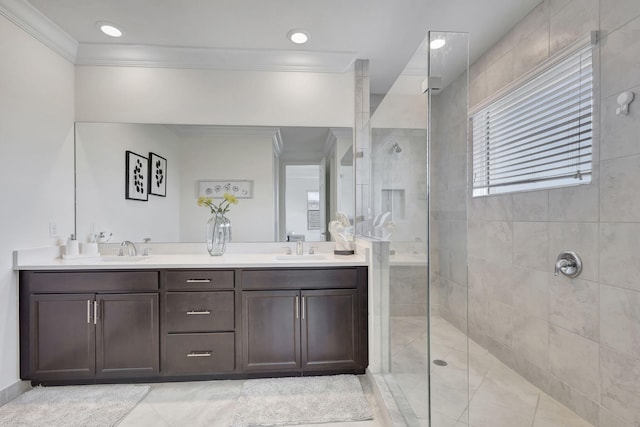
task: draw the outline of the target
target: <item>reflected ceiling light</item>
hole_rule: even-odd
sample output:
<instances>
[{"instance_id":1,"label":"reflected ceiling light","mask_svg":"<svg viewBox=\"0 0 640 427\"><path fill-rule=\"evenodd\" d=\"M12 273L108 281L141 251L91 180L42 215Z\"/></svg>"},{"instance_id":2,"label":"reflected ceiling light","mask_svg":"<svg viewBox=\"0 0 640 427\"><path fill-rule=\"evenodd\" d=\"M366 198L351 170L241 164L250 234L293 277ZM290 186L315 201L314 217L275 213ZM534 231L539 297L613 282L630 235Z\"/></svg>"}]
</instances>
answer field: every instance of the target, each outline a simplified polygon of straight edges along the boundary
<instances>
[{"instance_id":1,"label":"reflected ceiling light","mask_svg":"<svg viewBox=\"0 0 640 427\"><path fill-rule=\"evenodd\" d=\"M431 49L438 49L443 47L446 43L444 39L435 39L431 41L429 45Z\"/></svg>"},{"instance_id":2,"label":"reflected ceiling light","mask_svg":"<svg viewBox=\"0 0 640 427\"><path fill-rule=\"evenodd\" d=\"M309 39L309 33L303 30L297 29L292 29L294 30L290 30L287 34L287 38L291 40L293 43L298 44L302 44L306 43Z\"/></svg>"},{"instance_id":3,"label":"reflected ceiling light","mask_svg":"<svg viewBox=\"0 0 640 427\"><path fill-rule=\"evenodd\" d=\"M103 33L109 36L114 37L120 37L124 34L123 33L120 29L113 25L113 24L105 22L100 22L99 21L98 26Z\"/></svg>"}]
</instances>

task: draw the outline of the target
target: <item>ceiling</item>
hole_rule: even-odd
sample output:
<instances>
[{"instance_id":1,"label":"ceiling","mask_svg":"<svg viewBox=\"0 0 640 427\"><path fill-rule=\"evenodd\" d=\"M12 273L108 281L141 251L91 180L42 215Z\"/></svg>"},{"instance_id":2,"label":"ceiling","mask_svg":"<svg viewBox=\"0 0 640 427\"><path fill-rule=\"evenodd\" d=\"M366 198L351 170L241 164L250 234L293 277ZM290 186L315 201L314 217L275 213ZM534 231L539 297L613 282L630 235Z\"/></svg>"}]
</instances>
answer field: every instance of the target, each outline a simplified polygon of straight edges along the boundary
<instances>
[{"instance_id":1,"label":"ceiling","mask_svg":"<svg viewBox=\"0 0 640 427\"><path fill-rule=\"evenodd\" d=\"M385 93L411 57L428 30L470 32L471 58L476 58L538 4L540 0L197 0L27 0L0 0L0 9L12 7L17 3L30 4L77 42L77 51L73 59L76 64L168 66L203 68L344 72L352 68L355 59L369 59L371 93ZM116 40L98 32L97 21L108 21L124 29L124 36ZM310 33L310 41L304 46L296 46L285 37L292 28L302 28Z\"/></svg>"}]
</instances>

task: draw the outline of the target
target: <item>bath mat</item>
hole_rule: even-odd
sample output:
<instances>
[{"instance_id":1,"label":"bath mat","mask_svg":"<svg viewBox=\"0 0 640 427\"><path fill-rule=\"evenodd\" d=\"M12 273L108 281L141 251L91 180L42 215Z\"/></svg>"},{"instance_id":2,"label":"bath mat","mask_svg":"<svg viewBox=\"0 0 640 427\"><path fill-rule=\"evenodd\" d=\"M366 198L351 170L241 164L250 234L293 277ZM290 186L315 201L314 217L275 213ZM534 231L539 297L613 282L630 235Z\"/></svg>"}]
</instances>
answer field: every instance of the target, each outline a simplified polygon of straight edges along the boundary
<instances>
[{"instance_id":1,"label":"bath mat","mask_svg":"<svg viewBox=\"0 0 640 427\"><path fill-rule=\"evenodd\" d=\"M130 412L135 406L149 391L150 387L146 385L88 385L80 386L37 387L21 395L0 408L0 426L45 426L49 427L86 426L113 426Z\"/></svg>"},{"instance_id":2,"label":"bath mat","mask_svg":"<svg viewBox=\"0 0 640 427\"><path fill-rule=\"evenodd\" d=\"M333 376L282 378L249 380L245 382L236 406L232 427L269 426L354 421L372 419L373 415L358 378L353 375L338 375Z\"/></svg>"}]
</instances>

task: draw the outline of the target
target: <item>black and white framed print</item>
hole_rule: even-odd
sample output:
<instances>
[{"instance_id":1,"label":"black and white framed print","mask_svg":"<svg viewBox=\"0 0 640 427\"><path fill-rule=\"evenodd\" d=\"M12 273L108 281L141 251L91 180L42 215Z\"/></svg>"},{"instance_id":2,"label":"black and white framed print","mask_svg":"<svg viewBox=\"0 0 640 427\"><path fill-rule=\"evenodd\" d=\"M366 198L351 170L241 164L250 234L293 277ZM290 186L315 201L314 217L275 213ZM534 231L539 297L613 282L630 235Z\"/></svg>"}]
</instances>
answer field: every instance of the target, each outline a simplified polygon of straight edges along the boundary
<instances>
[{"instance_id":1,"label":"black and white framed print","mask_svg":"<svg viewBox=\"0 0 640 427\"><path fill-rule=\"evenodd\" d=\"M130 151L126 151L126 177L125 198L133 200L147 201L148 199L147 187L148 162L148 158L139 155Z\"/></svg>"},{"instance_id":2,"label":"black and white framed print","mask_svg":"<svg viewBox=\"0 0 640 427\"><path fill-rule=\"evenodd\" d=\"M167 171L167 160L159 155L149 152L149 194L166 197Z\"/></svg>"}]
</instances>

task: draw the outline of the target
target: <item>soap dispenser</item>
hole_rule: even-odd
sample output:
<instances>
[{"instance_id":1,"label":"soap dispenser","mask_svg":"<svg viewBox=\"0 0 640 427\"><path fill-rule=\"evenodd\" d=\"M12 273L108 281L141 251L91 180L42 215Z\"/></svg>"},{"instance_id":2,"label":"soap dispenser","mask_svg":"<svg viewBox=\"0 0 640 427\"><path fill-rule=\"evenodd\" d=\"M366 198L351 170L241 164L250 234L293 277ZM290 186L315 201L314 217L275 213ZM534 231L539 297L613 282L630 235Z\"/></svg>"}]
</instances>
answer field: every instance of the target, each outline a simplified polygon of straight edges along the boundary
<instances>
[{"instance_id":1,"label":"soap dispenser","mask_svg":"<svg viewBox=\"0 0 640 427\"><path fill-rule=\"evenodd\" d=\"M79 245L77 240L76 239L74 234L71 234L66 244L66 255L69 256L78 256L79 254Z\"/></svg>"}]
</instances>

